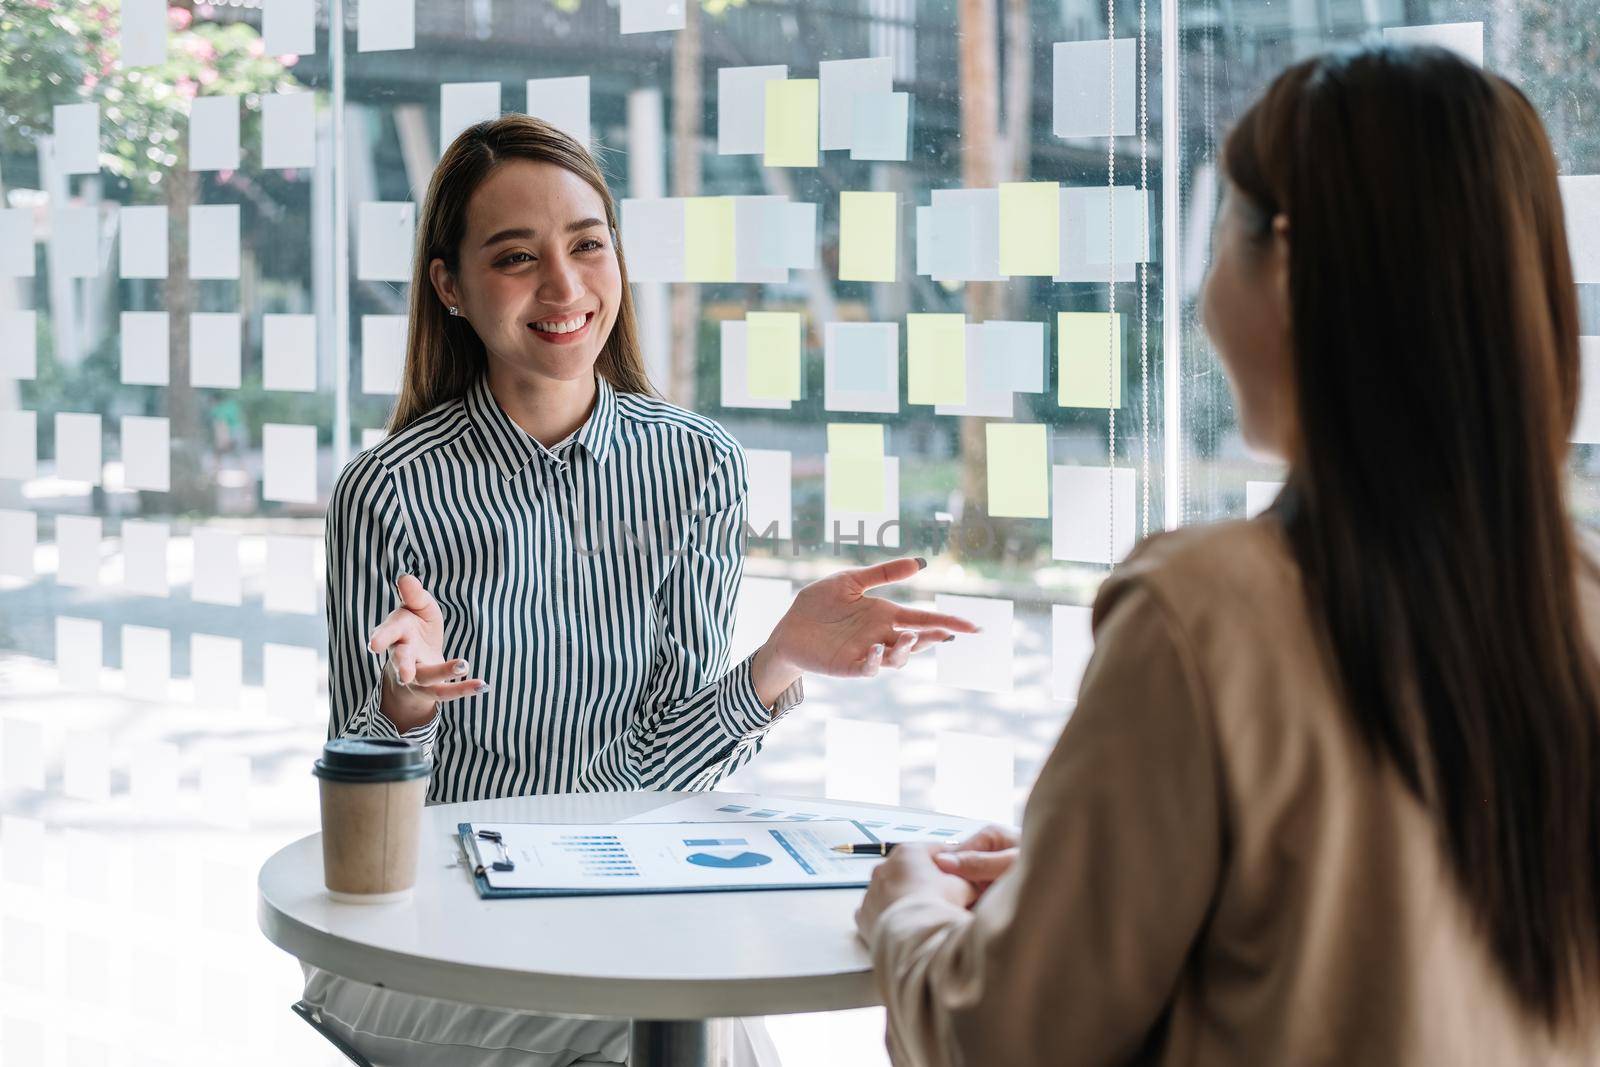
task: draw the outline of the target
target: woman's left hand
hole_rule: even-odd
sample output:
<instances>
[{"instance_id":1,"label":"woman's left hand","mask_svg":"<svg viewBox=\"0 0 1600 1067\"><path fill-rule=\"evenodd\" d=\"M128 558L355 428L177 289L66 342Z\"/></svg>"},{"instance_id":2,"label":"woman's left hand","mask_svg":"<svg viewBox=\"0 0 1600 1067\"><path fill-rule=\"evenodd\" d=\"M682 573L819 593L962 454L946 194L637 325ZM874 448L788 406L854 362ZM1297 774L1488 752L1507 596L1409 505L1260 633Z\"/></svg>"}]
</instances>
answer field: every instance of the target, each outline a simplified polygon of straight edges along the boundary
<instances>
[{"instance_id":1,"label":"woman's left hand","mask_svg":"<svg viewBox=\"0 0 1600 1067\"><path fill-rule=\"evenodd\" d=\"M977 890L964 879L941 871L932 858L943 846L921 844L902 844L897 846L873 873L868 889L855 917L858 931L863 940L870 942L877 923L883 912L896 901L911 896L924 896L944 900L957 907L968 908L977 896Z\"/></svg>"}]
</instances>

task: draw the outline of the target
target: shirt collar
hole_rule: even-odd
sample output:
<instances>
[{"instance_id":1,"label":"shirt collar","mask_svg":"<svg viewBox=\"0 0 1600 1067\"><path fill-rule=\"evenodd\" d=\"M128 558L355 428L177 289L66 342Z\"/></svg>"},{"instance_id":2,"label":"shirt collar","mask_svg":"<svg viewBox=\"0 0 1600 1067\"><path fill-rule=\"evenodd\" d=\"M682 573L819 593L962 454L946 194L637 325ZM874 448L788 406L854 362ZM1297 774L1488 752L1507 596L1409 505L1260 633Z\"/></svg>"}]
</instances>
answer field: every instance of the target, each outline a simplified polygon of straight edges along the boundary
<instances>
[{"instance_id":1,"label":"shirt collar","mask_svg":"<svg viewBox=\"0 0 1600 1067\"><path fill-rule=\"evenodd\" d=\"M487 374L481 374L467 392L464 403L470 419L480 432L490 453L504 478L513 477L540 453L553 455L511 419L499 405L489 387ZM582 445L597 463L603 463L610 451L617 417L615 391L604 376L596 373L596 401L588 418L574 436L574 443Z\"/></svg>"}]
</instances>

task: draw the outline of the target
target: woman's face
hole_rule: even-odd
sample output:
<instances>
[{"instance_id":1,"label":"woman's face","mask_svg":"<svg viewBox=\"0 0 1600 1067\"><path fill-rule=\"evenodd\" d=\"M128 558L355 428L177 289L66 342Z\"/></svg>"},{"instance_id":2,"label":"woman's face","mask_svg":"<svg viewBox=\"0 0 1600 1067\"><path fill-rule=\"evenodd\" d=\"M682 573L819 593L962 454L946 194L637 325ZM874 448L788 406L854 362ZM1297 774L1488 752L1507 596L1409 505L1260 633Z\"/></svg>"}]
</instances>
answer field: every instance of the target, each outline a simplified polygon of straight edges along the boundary
<instances>
[{"instance_id":1,"label":"woman's face","mask_svg":"<svg viewBox=\"0 0 1600 1067\"><path fill-rule=\"evenodd\" d=\"M1265 239L1251 232L1251 207L1229 186L1215 225L1212 257L1201 302L1202 322L1226 369L1247 448L1279 460L1291 456L1296 427L1288 285L1288 221L1285 215L1276 216Z\"/></svg>"},{"instance_id":2,"label":"woman's face","mask_svg":"<svg viewBox=\"0 0 1600 1067\"><path fill-rule=\"evenodd\" d=\"M439 297L447 306L456 305L486 346L491 361L499 360L522 373L569 382L589 374L616 320L622 294L621 276L602 197L583 178L555 164L516 160L500 165L475 191L468 205L466 233L459 250L460 271L452 278L440 258L430 263L430 276Z\"/></svg>"}]
</instances>

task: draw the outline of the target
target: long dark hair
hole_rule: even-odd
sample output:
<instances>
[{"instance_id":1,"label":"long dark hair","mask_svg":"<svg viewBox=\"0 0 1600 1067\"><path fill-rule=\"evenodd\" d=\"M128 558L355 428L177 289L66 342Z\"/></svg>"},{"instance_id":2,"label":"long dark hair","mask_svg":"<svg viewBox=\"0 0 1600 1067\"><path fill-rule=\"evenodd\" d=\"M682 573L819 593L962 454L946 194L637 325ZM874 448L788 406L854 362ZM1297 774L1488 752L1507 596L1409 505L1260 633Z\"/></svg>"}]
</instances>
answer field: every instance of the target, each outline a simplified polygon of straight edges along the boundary
<instances>
[{"instance_id":1,"label":"long dark hair","mask_svg":"<svg viewBox=\"0 0 1600 1067\"><path fill-rule=\"evenodd\" d=\"M1517 1000L1555 1029L1592 1020L1600 978L1600 681L1580 616L1578 574L1586 567L1567 508L1564 467L1578 394L1578 315L1555 164L1544 130L1528 100L1511 84L1439 49L1373 48L1315 58L1288 68L1239 120L1224 146L1224 167L1266 241L1272 217L1283 212L1289 223L1289 291L1298 428L1282 515L1351 712L1376 751L1390 760L1436 818L1450 865Z\"/></svg>"}]
</instances>

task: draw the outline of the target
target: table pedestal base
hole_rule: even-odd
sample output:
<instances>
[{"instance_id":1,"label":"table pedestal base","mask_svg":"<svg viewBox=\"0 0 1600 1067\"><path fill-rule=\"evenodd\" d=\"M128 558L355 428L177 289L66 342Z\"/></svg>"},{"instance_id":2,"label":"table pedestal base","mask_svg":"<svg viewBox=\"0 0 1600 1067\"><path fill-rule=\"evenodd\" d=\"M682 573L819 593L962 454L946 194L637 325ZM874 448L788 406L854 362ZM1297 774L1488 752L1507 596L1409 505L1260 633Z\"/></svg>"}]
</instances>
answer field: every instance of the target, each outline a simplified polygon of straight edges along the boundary
<instances>
[{"instance_id":1,"label":"table pedestal base","mask_svg":"<svg viewBox=\"0 0 1600 1067\"><path fill-rule=\"evenodd\" d=\"M719 1067L727 1053L728 1022L719 1019L662 1021L650 1020L631 1020L628 1067Z\"/></svg>"}]
</instances>

